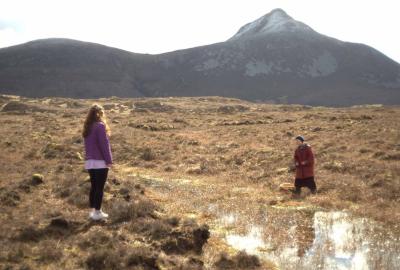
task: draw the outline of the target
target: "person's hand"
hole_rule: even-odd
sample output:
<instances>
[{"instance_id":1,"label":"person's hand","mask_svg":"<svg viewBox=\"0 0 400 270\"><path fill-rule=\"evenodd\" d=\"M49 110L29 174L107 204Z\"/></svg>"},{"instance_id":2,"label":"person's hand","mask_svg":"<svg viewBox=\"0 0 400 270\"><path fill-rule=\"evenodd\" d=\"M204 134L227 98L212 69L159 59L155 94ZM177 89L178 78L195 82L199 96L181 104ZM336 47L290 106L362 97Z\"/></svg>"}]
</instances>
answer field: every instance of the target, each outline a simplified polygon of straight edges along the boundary
<instances>
[{"instance_id":1,"label":"person's hand","mask_svg":"<svg viewBox=\"0 0 400 270\"><path fill-rule=\"evenodd\" d=\"M308 162L305 161L301 162L301 165L306 165L307 163Z\"/></svg>"},{"instance_id":2,"label":"person's hand","mask_svg":"<svg viewBox=\"0 0 400 270\"><path fill-rule=\"evenodd\" d=\"M109 168L112 168L113 164L107 164L105 165Z\"/></svg>"},{"instance_id":3,"label":"person's hand","mask_svg":"<svg viewBox=\"0 0 400 270\"><path fill-rule=\"evenodd\" d=\"M300 165L299 164L298 162L295 162L295 165L296 167Z\"/></svg>"}]
</instances>

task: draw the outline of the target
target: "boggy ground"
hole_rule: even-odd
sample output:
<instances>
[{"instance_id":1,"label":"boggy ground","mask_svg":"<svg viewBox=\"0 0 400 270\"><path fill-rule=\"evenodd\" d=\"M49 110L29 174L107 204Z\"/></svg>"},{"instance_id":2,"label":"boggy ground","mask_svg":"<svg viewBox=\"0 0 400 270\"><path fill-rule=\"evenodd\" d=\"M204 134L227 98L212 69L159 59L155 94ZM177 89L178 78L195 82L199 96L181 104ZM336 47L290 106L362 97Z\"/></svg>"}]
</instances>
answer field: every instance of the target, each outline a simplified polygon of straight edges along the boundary
<instances>
[{"instance_id":1,"label":"boggy ground","mask_svg":"<svg viewBox=\"0 0 400 270\"><path fill-rule=\"evenodd\" d=\"M347 108L330 108L289 105L271 105L250 103L239 100L213 97L193 98L76 100L59 98L35 99L7 96L1 96L0 101L0 144L2 148L0 155L1 246L0 263L6 269L125 269L228 269L275 268L270 262L261 262L255 257L233 251L219 237L218 225L219 213L232 211L258 215L268 206L280 207L303 206L333 210L348 209L356 215L368 217L390 227L399 223L400 159L400 107L367 106ZM92 223L87 220L87 174L82 168L83 147L80 132L87 109L95 101L105 106L112 131L111 141L115 162L106 187L104 207L110 214L110 220L104 223ZM281 183L293 180L292 156L293 152L293 135L303 134L312 146L316 157L316 179L319 191L315 196L304 196L295 199L277 189ZM43 182L40 176L32 177L35 173L43 175Z\"/></svg>"}]
</instances>

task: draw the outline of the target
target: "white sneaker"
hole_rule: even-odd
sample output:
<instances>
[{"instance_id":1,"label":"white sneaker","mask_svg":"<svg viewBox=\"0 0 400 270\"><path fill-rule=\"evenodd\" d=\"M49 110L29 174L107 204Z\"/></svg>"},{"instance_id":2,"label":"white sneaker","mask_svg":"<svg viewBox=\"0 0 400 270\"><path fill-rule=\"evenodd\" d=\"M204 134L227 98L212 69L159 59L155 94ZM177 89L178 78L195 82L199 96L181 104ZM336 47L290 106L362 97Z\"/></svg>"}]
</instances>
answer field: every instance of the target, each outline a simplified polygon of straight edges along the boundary
<instances>
[{"instance_id":1,"label":"white sneaker","mask_svg":"<svg viewBox=\"0 0 400 270\"><path fill-rule=\"evenodd\" d=\"M105 217L103 218L108 218L109 216L109 215L101 210L100 209L101 214Z\"/></svg>"},{"instance_id":2,"label":"white sneaker","mask_svg":"<svg viewBox=\"0 0 400 270\"><path fill-rule=\"evenodd\" d=\"M105 213L100 210L96 210L91 217L92 220L99 220L106 219L108 216L109 215Z\"/></svg>"},{"instance_id":3,"label":"white sneaker","mask_svg":"<svg viewBox=\"0 0 400 270\"><path fill-rule=\"evenodd\" d=\"M89 214L89 218L92 218L95 212L94 208L92 211L91 209L91 212Z\"/></svg>"}]
</instances>

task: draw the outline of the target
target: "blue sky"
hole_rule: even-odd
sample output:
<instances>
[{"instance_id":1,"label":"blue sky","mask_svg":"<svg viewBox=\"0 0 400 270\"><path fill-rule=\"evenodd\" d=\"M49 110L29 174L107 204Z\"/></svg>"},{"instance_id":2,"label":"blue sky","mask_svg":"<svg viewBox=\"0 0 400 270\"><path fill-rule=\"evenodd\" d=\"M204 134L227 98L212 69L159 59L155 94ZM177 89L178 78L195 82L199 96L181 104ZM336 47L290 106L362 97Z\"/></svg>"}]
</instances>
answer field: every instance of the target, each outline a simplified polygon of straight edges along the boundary
<instances>
[{"instance_id":1,"label":"blue sky","mask_svg":"<svg viewBox=\"0 0 400 270\"><path fill-rule=\"evenodd\" d=\"M316 0L282 0L278 1L254 0L204 0L200 1L186 0L131 0L127 1L119 0L108 1L104 0L38 0L34 1L14 0L0 0L0 48L42 38L62 37L94 42L139 53L160 53L209 44L226 40L235 34L241 26L258 18L275 8L282 8L295 19L304 22L320 33L346 41L364 43L379 50L396 61L400 63L400 38L398 33L400 24L400 1L392 0L371 1L349 0L326 1Z\"/></svg>"}]
</instances>

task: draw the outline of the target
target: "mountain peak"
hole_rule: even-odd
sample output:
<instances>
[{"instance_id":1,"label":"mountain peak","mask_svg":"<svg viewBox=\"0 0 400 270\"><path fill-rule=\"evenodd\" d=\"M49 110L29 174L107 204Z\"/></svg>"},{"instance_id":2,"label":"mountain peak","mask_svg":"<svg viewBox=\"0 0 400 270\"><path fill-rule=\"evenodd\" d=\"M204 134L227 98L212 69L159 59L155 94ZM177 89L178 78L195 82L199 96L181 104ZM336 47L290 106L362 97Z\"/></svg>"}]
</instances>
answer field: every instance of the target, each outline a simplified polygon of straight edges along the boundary
<instances>
[{"instance_id":1,"label":"mountain peak","mask_svg":"<svg viewBox=\"0 0 400 270\"><path fill-rule=\"evenodd\" d=\"M240 28L240 30L229 40L235 40L247 38L251 38L257 36L262 36L267 35L272 33L287 32L308 31L313 29L301 22L295 20L286 13L283 9L277 8L265 15L252 22L247 24Z\"/></svg>"},{"instance_id":2,"label":"mountain peak","mask_svg":"<svg viewBox=\"0 0 400 270\"><path fill-rule=\"evenodd\" d=\"M274 15L281 16L286 16L287 18L291 18L284 10L280 8L275 8L277 9L274 9L267 14L262 17Z\"/></svg>"}]
</instances>

